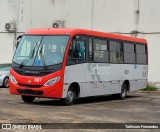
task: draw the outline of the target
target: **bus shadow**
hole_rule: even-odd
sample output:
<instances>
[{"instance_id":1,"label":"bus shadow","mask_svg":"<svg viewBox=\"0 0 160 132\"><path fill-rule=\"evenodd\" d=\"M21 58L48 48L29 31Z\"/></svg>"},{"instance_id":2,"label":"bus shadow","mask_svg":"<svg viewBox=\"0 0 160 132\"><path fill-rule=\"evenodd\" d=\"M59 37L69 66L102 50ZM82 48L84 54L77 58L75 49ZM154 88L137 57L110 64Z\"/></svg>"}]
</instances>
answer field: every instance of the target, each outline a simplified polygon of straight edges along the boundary
<instances>
[{"instance_id":1,"label":"bus shadow","mask_svg":"<svg viewBox=\"0 0 160 132\"><path fill-rule=\"evenodd\" d=\"M9 89L4 87L5 86L0 86L0 90L1 88L5 89Z\"/></svg>"},{"instance_id":2,"label":"bus shadow","mask_svg":"<svg viewBox=\"0 0 160 132\"><path fill-rule=\"evenodd\" d=\"M61 101L57 99L52 99L54 100L44 100L40 101L42 100L37 100L31 104L36 105L49 106L62 106Z\"/></svg>"},{"instance_id":3,"label":"bus shadow","mask_svg":"<svg viewBox=\"0 0 160 132\"><path fill-rule=\"evenodd\" d=\"M112 102L120 100L115 97L111 95L108 96L102 96L88 97L76 99L74 104L72 105L77 105L90 104L97 103L108 102ZM33 102L33 105L37 105L50 106L63 106L60 100L59 99L47 100L42 100L41 102L41 98L40 100L35 100L37 101ZM141 96L135 95L129 95L124 99L127 100L135 98L139 98ZM121 101L123 101L122 99Z\"/></svg>"},{"instance_id":4,"label":"bus shadow","mask_svg":"<svg viewBox=\"0 0 160 132\"><path fill-rule=\"evenodd\" d=\"M86 104L92 103L96 103L109 102L119 101L121 100L116 97L111 95L107 95L109 96L98 96L92 97L82 98L75 101L75 105ZM140 96L134 96L136 95L132 96L134 95L130 95L128 96L123 100L126 100L139 97Z\"/></svg>"}]
</instances>

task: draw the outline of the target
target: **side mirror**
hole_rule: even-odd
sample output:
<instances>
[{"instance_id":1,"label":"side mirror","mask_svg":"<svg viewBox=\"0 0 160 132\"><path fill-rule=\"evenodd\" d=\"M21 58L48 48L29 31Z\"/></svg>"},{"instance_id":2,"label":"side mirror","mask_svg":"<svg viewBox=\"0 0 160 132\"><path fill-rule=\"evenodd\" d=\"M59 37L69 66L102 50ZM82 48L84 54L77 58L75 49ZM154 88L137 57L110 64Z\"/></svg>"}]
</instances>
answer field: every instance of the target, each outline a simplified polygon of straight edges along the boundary
<instances>
[{"instance_id":1,"label":"side mirror","mask_svg":"<svg viewBox=\"0 0 160 132\"><path fill-rule=\"evenodd\" d=\"M17 48L21 40L23 35L21 35L17 37L16 45L16 49Z\"/></svg>"}]
</instances>

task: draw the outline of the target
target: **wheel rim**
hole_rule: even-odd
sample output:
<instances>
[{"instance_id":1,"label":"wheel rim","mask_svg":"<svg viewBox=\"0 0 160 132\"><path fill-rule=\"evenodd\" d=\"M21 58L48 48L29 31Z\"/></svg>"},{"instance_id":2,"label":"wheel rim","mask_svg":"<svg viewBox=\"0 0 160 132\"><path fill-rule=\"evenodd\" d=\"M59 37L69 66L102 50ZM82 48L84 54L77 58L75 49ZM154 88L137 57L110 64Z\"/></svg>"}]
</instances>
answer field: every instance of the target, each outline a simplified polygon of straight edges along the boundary
<instances>
[{"instance_id":1,"label":"wheel rim","mask_svg":"<svg viewBox=\"0 0 160 132\"><path fill-rule=\"evenodd\" d=\"M7 77L4 81L5 88L6 87L8 87L8 79Z\"/></svg>"},{"instance_id":2,"label":"wheel rim","mask_svg":"<svg viewBox=\"0 0 160 132\"><path fill-rule=\"evenodd\" d=\"M68 91L67 96L67 98L68 102L72 102L74 98L74 94L73 91Z\"/></svg>"}]
</instances>

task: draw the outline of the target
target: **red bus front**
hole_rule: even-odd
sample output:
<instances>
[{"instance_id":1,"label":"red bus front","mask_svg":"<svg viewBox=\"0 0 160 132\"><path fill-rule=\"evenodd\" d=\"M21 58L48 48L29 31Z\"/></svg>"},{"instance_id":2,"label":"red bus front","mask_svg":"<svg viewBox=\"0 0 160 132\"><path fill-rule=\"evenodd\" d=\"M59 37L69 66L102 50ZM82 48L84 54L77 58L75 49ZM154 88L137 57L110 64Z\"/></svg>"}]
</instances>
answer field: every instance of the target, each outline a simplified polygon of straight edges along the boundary
<instances>
[{"instance_id":1,"label":"red bus front","mask_svg":"<svg viewBox=\"0 0 160 132\"><path fill-rule=\"evenodd\" d=\"M69 39L69 35L29 35L25 34L22 38L18 46L14 55L10 73L10 79L9 83L10 89L10 93L25 96L41 97L54 98L62 98L63 87L64 71L65 66L63 66L63 63L65 59L65 54L67 46Z\"/></svg>"}]
</instances>

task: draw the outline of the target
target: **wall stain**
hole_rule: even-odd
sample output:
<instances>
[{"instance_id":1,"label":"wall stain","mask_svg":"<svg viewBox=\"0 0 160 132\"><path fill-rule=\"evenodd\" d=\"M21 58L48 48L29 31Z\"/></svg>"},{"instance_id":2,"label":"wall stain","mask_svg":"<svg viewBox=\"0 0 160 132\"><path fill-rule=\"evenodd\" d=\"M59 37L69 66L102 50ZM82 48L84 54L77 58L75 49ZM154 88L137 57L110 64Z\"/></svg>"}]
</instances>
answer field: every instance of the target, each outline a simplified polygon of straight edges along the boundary
<instances>
[{"instance_id":1,"label":"wall stain","mask_svg":"<svg viewBox=\"0 0 160 132\"><path fill-rule=\"evenodd\" d=\"M23 8L24 0L21 0L21 9L20 7L21 15L21 22L23 22L23 12L24 14Z\"/></svg>"},{"instance_id":2,"label":"wall stain","mask_svg":"<svg viewBox=\"0 0 160 132\"><path fill-rule=\"evenodd\" d=\"M140 0L137 0L135 4L136 4L136 7L134 8L136 8L134 13L135 15L135 30L131 32L131 33L133 37L137 37L139 33L138 29L139 25L140 15Z\"/></svg>"},{"instance_id":3,"label":"wall stain","mask_svg":"<svg viewBox=\"0 0 160 132\"><path fill-rule=\"evenodd\" d=\"M49 0L49 1L53 6L55 2L55 0Z\"/></svg>"}]
</instances>

